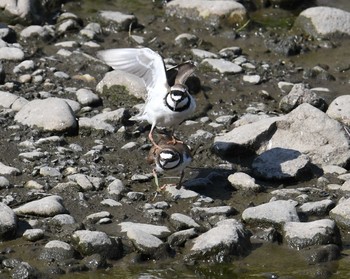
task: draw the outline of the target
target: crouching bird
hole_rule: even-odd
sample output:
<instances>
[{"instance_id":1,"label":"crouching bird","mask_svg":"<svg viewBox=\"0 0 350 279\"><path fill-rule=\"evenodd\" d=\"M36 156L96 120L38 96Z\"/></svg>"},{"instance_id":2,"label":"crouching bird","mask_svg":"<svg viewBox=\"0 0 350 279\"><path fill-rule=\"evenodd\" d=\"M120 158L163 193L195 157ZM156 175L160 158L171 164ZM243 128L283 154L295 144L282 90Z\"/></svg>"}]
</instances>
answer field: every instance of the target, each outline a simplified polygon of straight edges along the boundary
<instances>
[{"instance_id":1,"label":"crouching bird","mask_svg":"<svg viewBox=\"0 0 350 279\"><path fill-rule=\"evenodd\" d=\"M184 143L182 141L176 140L175 145L172 141L172 135L162 135L162 136L158 143L150 149L147 159L147 162L153 166L153 173L158 193L162 190L167 186L176 186L176 189L180 189L184 173L185 168L190 164L193 158L191 152L190 148ZM177 184L165 184L159 188L158 173L175 174L181 175Z\"/></svg>"}]
</instances>

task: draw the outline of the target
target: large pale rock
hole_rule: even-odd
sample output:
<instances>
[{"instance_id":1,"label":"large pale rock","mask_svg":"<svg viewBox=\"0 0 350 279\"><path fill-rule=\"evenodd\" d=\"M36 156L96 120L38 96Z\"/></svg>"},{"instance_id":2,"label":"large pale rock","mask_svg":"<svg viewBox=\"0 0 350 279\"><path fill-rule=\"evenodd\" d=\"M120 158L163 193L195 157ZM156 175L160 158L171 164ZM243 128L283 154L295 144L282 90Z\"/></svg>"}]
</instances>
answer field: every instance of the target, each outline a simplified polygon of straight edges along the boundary
<instances>
[{"instance_id":1,"label":"large pale rock","mask_svg":"<svg viewBox=\"0 0 350 279\"><path fill-rule=\"evenodd\" d=\"M283 228L284 236L288 244L292 247L297 249L301 249L309 246L331 244L339 244L341 243L339 231L334 221L329 219L323 219L310 222L288 222L284 224Z\"/></svg>"},{"instance_id":2,"label":"large pale rock","mask_svg":"<svg viewBox=\"0 0 350 279\"><path fill-rule=\"evenodd\" d=\"M281 224L288 222L299 222L299 218L295 207L297 202L290 201L278 200L259 205L254 207L250 207L244 210L242 214L242 219L246 222L252 224L258 225L262 225L271 226L269 225L277 226L281 226Z\"/></svg>"},{"instance_id":3,"label":"large pale rock","mask_svg":"<svg viewBox=\"0 0 350 279\"><path fill-rule=\"evenodd\" d=\"M116 11L100 11L99 15L102 20L106 22L109 26L114 28L118 30L129 30L132 25L136 26L137 24L137 19L134 15L128 14L124 14L120 12Z\"/></svg>"},{"instance_id":4,"label":"large pale rock","mask_svg":"<svg viewBox=\"0 0 350 279\"><path fill-rule=\"evenodd\" d=\"M111 238L104 232L100 231L79 230L74 232L72 236L72 243L75 249L85 256L92 255L97 253L102 255L108 258L115 259L120 257L122 252L122 248L120 240Z\"/></svg>"},{"instance_id":5,"label":"large pale rock","mask_svg":"<svg viewBox=\"0 0 350 279\"><path fill-rule=\"evenodd\" d=\"M347 126L350 126L350 95L342 95L344 96L340 96L333 100L329 106L327 111L326 112L328 116L336 120L337 120Z\"/></svg>"},{"instance_id":6,"label":"large pale rock","mask_svg":"<svg viewBox=\"0 0 350 279\"><path fill-rule=\"evenodd\" d=\"M235 1L224 0L220 1L196 0L189 1L185 0L173 0L165 6L166 13L171 16L181 17L185 17L190 19L201 20L208 24L218 25L223 22L230 25L234 25L241 24L246 21L247 17L247 13L245 7L241 4Z\"/></svg>"},{"instance_id":7,"label":"large pale rock","mask_svg":"<svg viewBox=\"0 0 350 279\"><path fill-rule=\"evenodd\" d=\"M350 36L350 13L336 8L328 7L313 7L307 9L300 13L295 22L294 26L300 28L307 34L316 37L326 38L343 35Z\"/></svg>"},{"instance_id":8,"label":"large pale rock","mask_svg":"<svg viewBox=\"0 0 350 279\"><path fill-rule=\"evenodd\" d=\"M27 125L31 127L36 127L41 128L46 131L67 132L76 132L78 127L76 118L74 113L71 108L66 101L58 98L49 98L42 100L38 99L31 101L24 106L22 108L15 116L15 120L23 125Z\"/></svg>"},{"instance_id":9,"label":"large pale rock","mask_svg":"<svg viewBox=\"0 0 350 279\"><path fill-rule=\"evenodd\" d=\"M339 204L334 207L330 212L329 214L332 219L336 222L338 226L348 230L350 229L350 198L344 200L344 199L339 201Z\"/></svg>"},{"instance_id":10,"label":"large pale rock","mask_svg":"<svg viewBox=\"0 0 350 279\"><path fill-rule=\"evenodd\" d=\"M186 260L201 260L207 262L226 262L231 260L234 258L247 255L251 247L248 231L244 227L242 223L234 219L227 219L217 223L215 227L195 238L189 254Z\"/></svg>"},{"instance_id":11,"label":"large pale rock","mask_svg":"<svg viewBox=\"0 0 350 279\"><path fill-rule=\"evenodd\" d=\"M31 215L45 217L51 217L60 214L66 213L66 210L62 203L63 199L59 196L54 195L54 196L45 197L41 199L29 202L19 207L14 209L15 214Z\"/></svg>"},{"instance_id":12,"label":"large pale rock","mask_svg":"<svg viewBox=\"0 0 350 279\"><path fill-rule=\"evenodd\" d=\"M307 155L301 153L297 151L283 148L274 148L266 151L254 159L252 164L252 168L256 176L266 179L282 180L289 179L296 180L300 179L301 180L307 177L311 177L311 167L310 160Z\"/></svg>"},{"instance_id":13,"label":"large pale rock","mask_svg":"<svg viewBox=\"0 0 350 279\"><path fill-rule=\"evenodd\" d=\"M253 152L259 154L274 148L280 148L292 150L308 155L312 163L320 166L329 165L345 166L350 158L350 143L347 135L341 124L337 121L328 117L329 116L311 105L306 103L301 105L285 116L263 119L256 122L238 127L225 134L218 136L214 139L214 149L220 156L237 156L242 153Z\"/></svg>"},{"instance_id":14,"label":"large pale rock","mask_svg":"<svg viewBox=\"0 0 350 279\"><path fill-rule=\"evenodd\" d=\"M147 92L146 89L145 84L142 79L132 74L123 71L117 70L113 70L115 71L108 72L101 81L96 85L96 91L102 94L107 94L109 90L113 90L113 86L121 86L125 87L129 94L133 95L137 98L141 98L146 100L147 96Z\"/></svg>"},{"instance_id":15,"label":"large pale rock","mask_svg":"<svg viewBox=\"0 0 350 279\"><path fill-rule=\"evenodd\" d=\"M155 236L159 238L164 238L171 234L170 230L165 226L161 226L149 224L141 223L127 222L123 222L119 224L121 227L121 231L124 232L128 232L129 230L133 230L142 231L148 234Z\"/></svg>"},{"instance_id":16,"label":"large pale rock","mask_svg":"<svg viewBox=\"0 0 350 279\"><path fill-rule=\"evenodd\" d=\"M17 219L16 215L12 209L5 204L4 203L0 203L0 213L1 211L0 218L0 241L7 239L14 236L16 232L17 226Z\"/></svg>"},{"instance_id":17,"label":"large pale rock","mask_svg":"<svg viewBox=\"0 0 350 279\"><path fill-rule=\"evenodd\" d=\"M24 53L22 49L15 47L9 47L5 46L7 47L1 47L0 50L0 60L16 61L20 61L24 59Z\"/></svg>"}]
</instances>

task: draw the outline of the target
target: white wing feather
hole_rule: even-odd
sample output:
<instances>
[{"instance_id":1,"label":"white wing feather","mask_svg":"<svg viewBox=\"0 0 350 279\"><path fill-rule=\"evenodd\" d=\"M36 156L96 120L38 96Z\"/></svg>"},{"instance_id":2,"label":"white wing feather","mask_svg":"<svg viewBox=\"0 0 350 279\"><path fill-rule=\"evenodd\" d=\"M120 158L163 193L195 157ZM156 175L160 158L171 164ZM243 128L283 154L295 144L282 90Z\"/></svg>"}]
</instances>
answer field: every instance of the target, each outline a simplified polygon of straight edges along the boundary
<instances>
[{"instance_id":1,"label":"white wing feather","mask_svg":"<svg viewBox=\"0 0 350 279\"><path fill-rule=\"evenodd\" d=\"M164 97L169 90L164 63L162 57L157 53L148 48L122 48L118 49L112 49L100 51L97 54L98 57L114 69L121 70L135 75L143 79L147 89L148 95L148 99L158 98L160 100Z\"/></svg>"}]
</instances>

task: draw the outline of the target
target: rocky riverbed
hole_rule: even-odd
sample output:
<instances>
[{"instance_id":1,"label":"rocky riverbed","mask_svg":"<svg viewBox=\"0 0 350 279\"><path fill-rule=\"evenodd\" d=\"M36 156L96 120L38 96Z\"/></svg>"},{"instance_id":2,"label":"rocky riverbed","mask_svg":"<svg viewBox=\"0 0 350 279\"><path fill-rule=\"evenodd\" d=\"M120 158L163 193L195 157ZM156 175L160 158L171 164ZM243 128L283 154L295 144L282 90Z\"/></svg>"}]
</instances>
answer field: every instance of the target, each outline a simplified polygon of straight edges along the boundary
<instances>
[{"instance_id":1,"label":"rocky riverbed","mask_svg":"<svg viewBox=\"0 0 350 279\"><path fill-rule=\"evenodd\" d=\"M350 7L342 1L334 1L335 7L324 7L324 0L301 5L299 1L190 1L174 0L167 3L156 1L80 2L52 1L50 6L40 1L31 10L14 1L2 9L0 31L0 199L0 278L174 278L348 278L350 209L350 97L349 93L350 47ZM151 166L145 160L151 146L147 137L150 125L129 120L138 110L146 97L144 85L136 77L112 69L95 57L98 50L110 48L147 46L163 56L167 68L188 60L196 62L197 68L187 84L197 103L196 113L176 130L176 135L193 149L194 159L186 173L182 189L169 187L157 194ZM178 178L163 176L159 179L162 184L176 182Z\"/></svg>"}]
</instances>

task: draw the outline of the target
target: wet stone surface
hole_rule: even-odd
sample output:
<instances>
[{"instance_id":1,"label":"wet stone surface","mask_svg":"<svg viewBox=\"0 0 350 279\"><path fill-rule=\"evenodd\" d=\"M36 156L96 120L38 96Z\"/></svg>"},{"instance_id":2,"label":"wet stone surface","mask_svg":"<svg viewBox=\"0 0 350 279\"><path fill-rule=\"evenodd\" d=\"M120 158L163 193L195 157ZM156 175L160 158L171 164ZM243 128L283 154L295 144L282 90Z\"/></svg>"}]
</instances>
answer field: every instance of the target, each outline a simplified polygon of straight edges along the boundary
<instances>
[{"instance_id":1,"label":"wet stone surface","mask_svg":"<svg viewBox=\"0 0 350 279\"><path fill-rule=\"evenodd\" d=\"M30 11L18 1L11 1L0 18L0 89L0 275L9 278L246 278L254 276L260 278L347 278L349 271L349 192L350 187L349 70L349 7L340 1L338 9L304 6L298 1L272 1L274 6L261 7L262 1L244 1L230 4L230 9L222 9L223 2L171 1L167 6L161 1L137 1L99 2L86 0L68 2L61 6L61 1ZM151 146L148 136L150 124L133 120L147 99L145 86L139 77L111 68L98 58L97 52L103 49L149 47L162 56L167 68L191 60L197 68L186 84L197 103L196 112L175 129L176 137L190 146L193 157L180 188L173 187L180 177L167 173L158 176L158 186L166 185L158 192L151 165L146 160ZM168 72L169 83L174 82L173 69ZM157 130L153 136L159 140L162 132ZM325 26L325 16L334 21Z\"/></svg>"}]
</instances>

